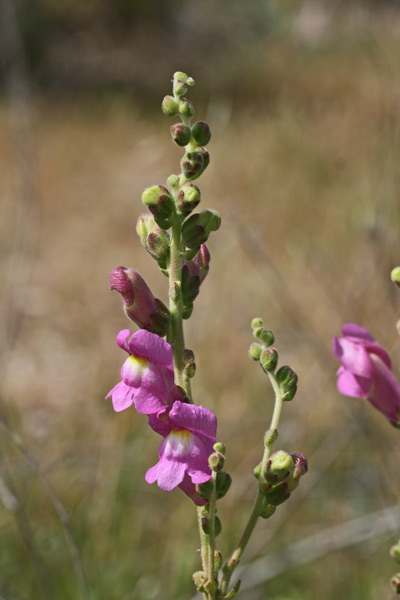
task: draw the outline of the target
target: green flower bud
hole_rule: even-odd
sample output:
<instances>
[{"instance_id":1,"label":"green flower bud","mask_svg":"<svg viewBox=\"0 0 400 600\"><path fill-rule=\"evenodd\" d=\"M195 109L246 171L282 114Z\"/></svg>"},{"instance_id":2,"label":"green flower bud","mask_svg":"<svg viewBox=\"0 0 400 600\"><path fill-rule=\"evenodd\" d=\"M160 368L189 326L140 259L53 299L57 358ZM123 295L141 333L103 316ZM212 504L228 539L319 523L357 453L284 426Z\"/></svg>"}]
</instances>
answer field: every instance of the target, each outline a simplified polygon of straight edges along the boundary
<instances>
[{"instance_id":1,"label":"green flower bud","mask_svg":"<svg viewBox=\"0 0 400 600\"><path fill-rule=\"evenodd\" d=\"M260 463L254 468L253 472L254 476L258 479L260 478L262 469L262 463Z\"/></svg>"},{"instance_id":2,"label":"green flower bud","mask_svg":"<svg viewBox=\"0 0 400 600\"><path fill-rule=\"evenodd\" d=\"M186 247L192 249L199 248L201 244L207 240L210 233L219 229L221 222L221 218L218 212L210 209L206 209L198 213L192 215L182 224L182 238Z\"/></svg>"},{"instance_id":3,"label":"green flower bud","mask_svg":"<svg viewBox=\"0 0 400 600\"><path fill-rule=\"evenodd\" d=\"M167 95L168 96L165 96L162 102L162 109L163 113L167 116L172 117L178 114L179 110L179 106L177 101L171 96Z\"/></svg>"},{"instance_id":4,"label":"green flower bud","mask_svg":"<svg viewBox=\"0 0 400 600\"><path fill-rule=\"evenodd\" d=\"M210 519L207 517L202 517L201 520L201 525L203 532L207 534L208 536L211 532L211 526Z\"/></svg>"},{"instance_id":5,"label":"green flower bud","mask_svg":"<svg viewBox=\"0 0 400 600\"><path fill-rule=\"evenodd\" d=\"M203 156L198 150L193 152L188 152L182 157L181 162L182 173L186 179L193 179L197 178L201 174L204 169L204 161Z\"/></svg>"},{"instance_id":6,"label":"green flower bud","mask_svg":"<svg viewBox=\"0 0 400 600\"><path fill-rule=\"evenodd\" d=\"M197 206L200 202L201 194L199 188L191 182L185 184L179 191L176 206L179 212L184 215L189 215Z\"/></svg>"},{"instance_id":7,"label":"green flower bud","mask_svg":"<svg viewBox=\"0 0 400 600\"><path fill-rule=\"evenodd\" d=\"M214 533L215 537L219 536L222 530L222 525L221 521L218 516L215 516L214 523Z\"/></svg>"},{"instance_id":8,"label":"green flower bud","mask_svg":"<svg viewBox=\"0 0 400 600\"><path fill-rule=\"evenodd\" d=\"M203 571L195 571L192 576L194 584L197 590L197 591L202 592L204 591L204 585L208 579Z\"/></svg>"},{"instance_id":9,"label":"green flower bud","mask_svg":"<svg viewBox=\"0 0 400 600\"><path fill-rule=\"evenodd\" d=\"M288 401L292 400L296 393L297 389L297 385L298 377L295 371L291 367L287 366L283 366L278 370L276 374L276 378L282 392L282 396L283 400Z\"/></svg>"},{"instance_id":10,"label":"green flower bud","mask_svg":"<svg viewBox=\"0 0 400 600\"><path fill-rule=\"evenodd\" d=\"M181 116L185 118L190 119L194 116L194 107L192 103L193 102L191 102L185 98L186 99L182 99L179 103L179 112Z\"/></svg>"},{"instance_id":11,"label":"green flower bud","mask_svg":"<svg viewBox=\"0 0 400 600\"><path fill-rule=\"evenodd\" d=\"M160 185L154 186L145 189L142 195L142 201L149 209L152 213L157 224L163 229L168 229L171 224L171 218L174 213L174 201L168 189L165 186Z\"/></svg>"},{"instance_id":12,"label":"green flower bud","mask_svg":"<svg viewBox=\"0 0 400 600\"><path fill-rule=\"evenodd\" d=\"M263 329L259 337L260 341L267 347L271 346L274 343L275 339L274 335L271 331L264 329Z\"/></svg>"},{"instance_id":13,"label":"green flower bud","mask_svg":"<svg viewBox=\"0 0 400 600\"><path fill-rule=\"evenodd\" d=\"M236 583L231 589L223 598L224 600L228 600L236 596L240 588L241 582L240 578Z\"/></svg>"},{"instance_id":14,"label":"green flower bud","mask_svg":"<svg viewBox=\"0 0 400 600\"><path fill-rule=\"evenodd\" d=\"M394 575L391 580L391 585L394 591L398 594L400 594L400 573L398 573Z\"/></svg>"},{"instance_id":15,"label":"green flower bud","mask_svg":"<svg viewBox=\"0 0 400 600\"><path fill-rule=\"evenodd\" d=\"M211 133L209 125L203 121L198 121L193 125L192 130L192 136L198 146L203 146L209 143L211 137Z\"/></svg>"},{"instance_id":16,"label":"green flower bud","mask_svg":"<svg viewBox=\"0 0 400 600\"><path fill-rule=\"evenodd\" d=\"M224 497L228 491L231 485L232 480L230 475L226 471L221 471L217 473L216 482L216 493L217 499Z\"/></svg>"},{"instance_id":17,"label":"green flower bud","mask_svg":"<svg viewBox=\"0 0 400 600\"><path fill-rule=\"evenodd\" d=\"M273 445L273 443L277 440L278 436L278 431L275 427L274 429L268 429L264 437L264 445L269 447Z\"/></svg>"},{"instance_id":18,"label":"green flower bud","mask_svg":"<svg viewBox=\"0 0 400 600\"><path fill-rule=\"evenodd\" d=\"M222 555L220 551L219 550L215 550L214 555L214 567L216 572L217 572L221 569L223 560L222 559Z\"/></svg>"},{"instance_id":19,"label":"green flower bud","mask_svg":"<svg viewBox=\"0 0 400 600\"><path fill-rule=\"evenodd\" d=\"M390 548L390 552L389 552L392 559L399 563L400 563L400 540L398 543Z\"/></svg>"},{"instance_id":20,"label":"green flower bud","mask_svg":"<svg viewBox=\"0 0 400 600\"><path fill-rule=\"evenodd\" d=\"M156 259L161 269L164 269L168 266L170 250L170 237L168 233L157 225L152 215L143 215L138 218L136 229L142 243L146 250L152 257Z\"/></svg>"},{"instance_id":21,"label":"green flower bud","mask_svg":"<svg viewBox=\"0 0 400 600\"><path fill-rule=\"evenodd\" d=\"M175 189L179 188L180 182L180 178L179 176L175 174L171 174L167 179L167 184L169 188Z\"/></svg>"},{"instance_id":22,"label":"green flower bud","mask_svg":"<svg viewBox=\"0 0 400 600\"><path fill-rule=\"evenodd\" d=\"M199 149L198 147L198 152L200 152L203 157L203 171L206 169L210 161L210 157L209 153L205 147L200 147Z\"/></svg>"},{"instance_id":23,"label":"green flower bud","mask_svg":"<svg viewBox=\"0 0 400 600\"><path fill-rule=\"evenodd\" d=\"M256 343L252 343L249 349L249 356L252 360L257 361L260 359L260 354L261 356L262 349L260 345Z\"/></svg>"},{"instance_id":24,"label":"green flower bud","mask_svg":"<svg viewBox=\"0 0 400 600\"><path fill-rule=\"evenodd\" d=\"M391 271L391 279L396 285L400 287L400 266L396 267Z\"/></svg>"},{"instance_id":25,"label":"green flower bud","mask_svg":"<svg viewBox=\"0 0 400 600\"><path fill-rule=\"evenodd\" d=\"M175 143L179 146L186 146L189 142L191 138L191 132L190 127L182 123L179 123L172 125L170 129L172 138Z\"/></svg>"},{"instance_id":26,"label":"green flower bud","mask_svg":"<svg viewBox=\"0 0 400 600\"><path fill-rule=\"evenodd\" d=\"M194 79L183 72L178 71L174 73L173 78L174 81L179 81L189 86L193 86L195 84Z\"/></svg>"},{"instance_id":27,"label":"green flower bud","mask_svg":"<svg viewBox=\"0 0 400 600\"><path fill-rule=\"evenodd\" d=\"M267 468L268 472L277 475L279 481L283 481L289 474L293 468L293 459L291 455L281 450L273 453L267 463Z\"/></svg>"},{"instance_id":28,"label":"green flower bud","mask_svg":"<svg viewBox=\"0 0 400 600\"><path fill-rule=\"evenodd\" d=\"M223 444L220 442L216 442L213 446L214 451L219 453L225 455L225 449L226 451L224 444Z\"/></svg>"},{"instance_id":29,"label":"green flower bud","mask_svg":"<svg viewBox=\"0 0 400 600\"><path fill-rule=\"evenodd\" d=\"M276 368L278 361L278 351L274 348L265 348L262 352L260 356L260 363L264 371L269 372L274 372Z\"/></svg>"},{"instance_id":30,"label":"green flower bud","mask_svg":"<svg viewBox=\"0 0 400 600\"><path fill-rule=\"evenodd\" d=\"M195 358L193 351L188 349L185 349L183 354L184 370L184 375L188 378L192 378L195 374L196 369Z\"/></svg>"},{"instance_id":31,"label":"green flower bud","mask_svg":"<svg viewBox=\"0 0 400 600\"><path fill-rule=\"evenodd\" d=\"M262 501L261 507L259 513L260 517L266 519L270 518L275 512L276 510L276 506L274 506L268 503L267 499L264 497Z\"/></svg>"},{"instance_id":32,"label":"green flower bud","mask_svg":"<svg viewBox=\"0 0 400 600\"><path fill-rule=\"evenodd\" d=\"M258 328L262 328L263 324L263 319L256 317L255 319L254 317L251 323L251 328L254 329Z\"/></svg>"},{"instance_id":33,"label":"green flower bud","mask_svg":"<svg viewBox=\"0 0 400 600\"><path fill-rule=\"evenodd\" d=\"M225 458L223 454L216 452L210 455L208 459L209 465L212 470L216 472L218 472L222 470L224 466L225 462Z\"/></svg>"}]
</instances>

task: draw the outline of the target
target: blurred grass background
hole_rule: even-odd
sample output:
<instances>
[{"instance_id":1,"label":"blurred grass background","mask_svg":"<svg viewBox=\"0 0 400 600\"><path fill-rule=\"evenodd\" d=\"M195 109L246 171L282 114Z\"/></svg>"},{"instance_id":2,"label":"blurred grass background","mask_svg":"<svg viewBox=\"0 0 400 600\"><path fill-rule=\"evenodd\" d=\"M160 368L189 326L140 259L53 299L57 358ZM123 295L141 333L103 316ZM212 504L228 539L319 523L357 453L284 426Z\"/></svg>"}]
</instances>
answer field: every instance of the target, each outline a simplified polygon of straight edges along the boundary
<instances>
[{"instance_id":1,"label":"blurred grass background","mask_svg":"<svg viewBox=\"0 0 400 600\"><path fill-rule=\"evenodd\" d=\"M400 6L395 2L283 2L224 0L217 2L105 0L51 2L47 0L1 0L2 80L0 112L1 344L1 408L39 465L26 458L3 426L0 438L0 599L19 600L86 598L80 590L63 528L45 485L49 481L69 514L60 513L74 534L92 600L187 599L195 594L190 574L200 566L194 505L179 491L167 494L144 482L144 471L156 462L160 439L147 429L146 420L132 410L116 415L104 396L117 381L123 357L114 340L117 332L128 325L117 297L106 288L109 271L118 264L137 267L158 297L167 302L166 282L134 234L142 190L176 172L182 152L170 142L169 122L158 108L175 70L186 70L197 82L190 94L198 118L209 121L213 134L210 165L200 182L204 206L221 211L223 228L210 239L211 269L186 328L187 345L195 351L198 370L193 385L196 401L214 410L219 418L219 439L227 445L227 467L235 482L218 510L224 527L220 545L225 557L234 546L252 504L256 485L251 471L262 454L262 436L269 422L273 399L265 377L247 357L252 316L261 316L275 334L282 364L290 364L299 372L299 393L284 409L278 447L305 452L311 469L298 490L270 521L260 523L244 558L246 589L238 596L247 600L388 599L393 595L387 582L396 569L387 553L400 534L400 517L388 516L380 533L363 540L356 521L364 516L373 527L382 510L398 502L399 433L365 402L340 397L335 388L336 361L331 354L331 340L344 322L354 321L366 327L392 352L396 371L400 352L394 325L399 315L399 297L389 280L390 269L400 262L399 217Z\"/></svg>"}]
</instances>

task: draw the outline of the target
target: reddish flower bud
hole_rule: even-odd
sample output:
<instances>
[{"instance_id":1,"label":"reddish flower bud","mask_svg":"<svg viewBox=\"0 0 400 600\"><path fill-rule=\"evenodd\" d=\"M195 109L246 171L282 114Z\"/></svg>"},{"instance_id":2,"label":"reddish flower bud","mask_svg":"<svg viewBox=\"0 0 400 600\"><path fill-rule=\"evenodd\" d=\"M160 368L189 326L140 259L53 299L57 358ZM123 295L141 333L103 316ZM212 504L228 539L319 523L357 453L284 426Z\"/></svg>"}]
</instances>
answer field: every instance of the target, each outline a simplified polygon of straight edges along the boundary
<instances>
[{"instance_id":1,"label":"reddish flower bud","mask_svg":"<svg viewBox=\"0 0 400 600\"><path fill-rule=\"evenodd\" d=\"M118 291L122 296L124 304L124 311L128 318L136 323L141 328L157 334L161 336L165 335L169 322L169 311L162 302L154 297L149 287L139 273L135 269L119 266L111 271L109 278L109 283L110 289Z\"/></svg>"}]
</instances>

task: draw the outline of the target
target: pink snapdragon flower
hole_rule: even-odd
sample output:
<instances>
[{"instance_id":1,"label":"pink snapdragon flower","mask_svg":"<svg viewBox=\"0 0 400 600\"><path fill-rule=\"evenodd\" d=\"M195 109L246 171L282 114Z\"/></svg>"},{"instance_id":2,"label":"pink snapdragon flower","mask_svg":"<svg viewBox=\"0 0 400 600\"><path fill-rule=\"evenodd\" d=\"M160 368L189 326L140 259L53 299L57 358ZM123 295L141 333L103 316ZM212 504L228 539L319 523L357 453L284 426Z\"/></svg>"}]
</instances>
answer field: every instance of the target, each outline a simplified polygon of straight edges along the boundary
<instances>
[{"instance_id":1,"label":"pink snapdragon flower","mask_svg":"<svg viewBox=\"0 0 400 600\"><path fill-rule=\"evenodd\" d=\"M138 412L149 415L171 407L174 401L183 399L180 389L174 383L173 360L173 353L171 345L156 334L141 329L132 335L128 328L119 332L117 339L118 345L129 354L121 369L121 380L108 394L106 398L112 397L113 408L118 412L130 407L133 403Z\"/></svg>"},{"instance_id":2,"label":"pink snapdragon flower","mask_svg":"<svg viewBox=\"0 0 400 600\"><path fill-rule=\"evenodd\" d=\"M196 493L195 485L208 481L211 477L211 470L208 463L208 457L212 453L216 438L217 419L211 411L201 406L175 401L168 414L165 408L157 414L152 413L149 417L149 425L164 438L159 449L159 462L147 471L145 478L148 483L158 482L158 486L165 491L170 491L178 486L193 500L196 505L203 505L206 501Z\"/></svg>"},{"instance_id":3,"label":"pink snapdragon flower","mask_svg":"<svg viewBox=\"0 0 400 600\"><path fill-rule=\"evenodd\" d=\"M348 396L367 399L373 406L381 412L394 424L398 424L400 420L400 384L391 371L392 363L388 353L383 347L379 345L367 330L356 324L349 323L342 327L343 338L335 337L333 341L333 352L342 365L337 372L338 377L337 386L340 393Z\"/></svg>"}]
</instances>

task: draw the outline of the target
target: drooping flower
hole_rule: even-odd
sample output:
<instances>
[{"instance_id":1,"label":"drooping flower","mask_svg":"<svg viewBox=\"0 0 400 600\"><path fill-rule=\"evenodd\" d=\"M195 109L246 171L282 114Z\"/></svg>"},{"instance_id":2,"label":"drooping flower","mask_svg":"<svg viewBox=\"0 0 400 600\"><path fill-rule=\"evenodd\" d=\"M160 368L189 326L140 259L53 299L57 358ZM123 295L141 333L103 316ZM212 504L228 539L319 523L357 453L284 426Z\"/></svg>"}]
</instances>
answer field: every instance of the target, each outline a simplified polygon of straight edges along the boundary
<instances>
[{"instance_id":1,"label":"drooping flower","mask_svg":"<svg viewBox=\"0 0 400 600\"><path fill-rule=\"evenodd\" d=\"M388 353L372 336L366 329L356 324L349 323L342 327L343 338L335 337L333 341L333 352L342 365L337 372L338 377L337 386L340 393L348 396L367 399L373 406L381 412L394 424L398 424L400 420L400 383L393 374L391 369L392 365L391 359Z\"/></svg>"},{"instance_id":2,"label":"drooping flower","mask_svg":"<svg viewBox=\"0 0 400 600\"><path fill-rule=\"evenodd\" d=\"M124 311L128 318L135 322L139 327L158 334L164 336L168 327L170 318L168 309L159 299L155 298L147 284L141 276L135 269L119 266L112 270L109 277L109 283L110 289L118 291L122 296L124 304Z\"/></svg>"},{"instance_id":3,"label":"drooping flower","mask_svg":"<svg viewBox=\"0 0 400 600\"><path fill-rule=\"evenodd\" d=\"M117 339L118 345L129 354L121 369L121 380L108 394L106 398L112 397L114 410L118 412L123 410L134 404L138 412L149 415L171 407L174 401L183 399L181 391L174 383L172 346L163 339L157 335L142 329L131 335L129 328L119 332Z\"/></svg>"},{"instance_id":4,"label":"drooping flower","mask_svg":"<svg viewBox=\"0 0 400 600\"><path fill-rule=\"evenodd\" d=\"M147 471L145 478L148 483L157 482L161 490L170 491L178 486L193 500L196 505L203 505L206 501L198 495L195 488L196 484L204 483L211 478L211 470L208 463L208 457L212 453L216 438L217 421L215 415L209 410L201 406L175 401L169 413L165 409L149 416L149 425L164 438L159 449L159 462Z\"/></svg>"}]
</instances>

